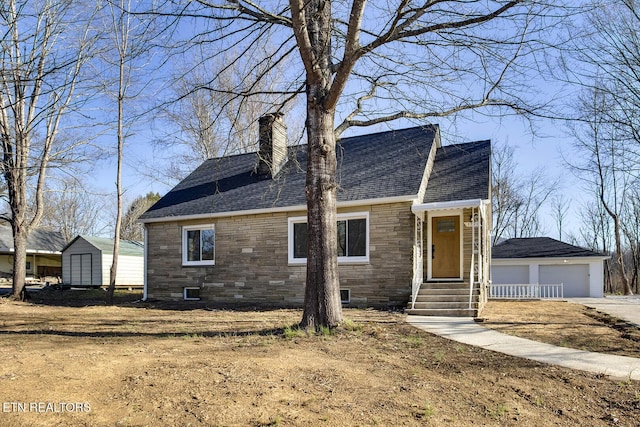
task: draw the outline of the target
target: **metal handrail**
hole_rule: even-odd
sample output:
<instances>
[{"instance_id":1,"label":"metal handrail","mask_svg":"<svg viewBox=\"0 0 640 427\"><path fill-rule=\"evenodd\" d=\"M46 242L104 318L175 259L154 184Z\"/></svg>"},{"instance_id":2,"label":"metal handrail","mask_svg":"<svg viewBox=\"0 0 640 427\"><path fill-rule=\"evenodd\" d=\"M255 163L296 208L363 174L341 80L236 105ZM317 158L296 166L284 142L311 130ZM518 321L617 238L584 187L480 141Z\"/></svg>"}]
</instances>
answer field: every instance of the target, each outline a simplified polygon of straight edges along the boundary
<instances>
[{"instance_id":1,"label":"metal handrail","mask_svg":"<svg viewBox=\"0 0 640 427\"><path fill-rule=\"evenodd\" d=\"M412 298L411 308L412 310L415 308L415 304L417 297L419 293L422 282L420 281L417 286L416 290Z\"/></svg>"}]
</instances>

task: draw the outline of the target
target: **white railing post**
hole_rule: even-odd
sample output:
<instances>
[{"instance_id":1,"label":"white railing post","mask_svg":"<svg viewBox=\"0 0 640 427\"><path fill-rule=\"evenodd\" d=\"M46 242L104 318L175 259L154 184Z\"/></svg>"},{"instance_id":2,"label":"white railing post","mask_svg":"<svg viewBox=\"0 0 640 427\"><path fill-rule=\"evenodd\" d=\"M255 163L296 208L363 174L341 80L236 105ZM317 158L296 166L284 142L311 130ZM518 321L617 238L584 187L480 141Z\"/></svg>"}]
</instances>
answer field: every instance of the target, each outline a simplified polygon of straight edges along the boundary
<instances>
[{"instance_id":1,"label":"white railing post","mask_svg":"<svg viewBox=\"0 0 640 427\"><path fill-rule=\"evenodd\" d=\"M411 309L414 309L416 300L423 280L423 221L417 214L415 218L414 243L414 271L412 287L412 292Z\"/></svg>"},{"instance_id":2,"label":"white railing post","mask_svg":"<svg viewBox=\"0 0 640 427\"><path fill-rule=\"evenodd\" d=\"M553 299L564 298L563 293L563 284L495 284L491 283L489 286L489 299Z\"/></svg>"}]
</instances>

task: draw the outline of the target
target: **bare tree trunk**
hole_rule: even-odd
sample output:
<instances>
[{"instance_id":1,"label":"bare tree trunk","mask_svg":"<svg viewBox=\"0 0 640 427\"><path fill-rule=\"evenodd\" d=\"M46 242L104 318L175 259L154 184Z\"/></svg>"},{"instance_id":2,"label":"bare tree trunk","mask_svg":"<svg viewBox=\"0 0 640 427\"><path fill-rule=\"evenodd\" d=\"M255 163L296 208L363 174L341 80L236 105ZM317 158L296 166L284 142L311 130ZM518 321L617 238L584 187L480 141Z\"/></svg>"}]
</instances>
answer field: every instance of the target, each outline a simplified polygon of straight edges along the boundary
<instances>
[{"instance_id":1,"label":"bare tree trunk","mask_svg":"<svg viewBox=\"0 0 640 427\"><path fill-rule=\"evenodd\" d=\"M306 193L308 213L308 240L307 267L304 312L301 323L302 328L317 328L321 326L336 327L342 320L339 279L337 261L337 226L336 203L337 188L335 180L337 163L336 158L333 113L325 111L319 106L309 103L307 131L309 136L306 184Z\"/></svg>"},{"instance_id":2,"label":"bare tree trunk","mask_svg":"<svg viewBox=\"0 0 640 427\"><path fill-rule=\"evenodd\" d=\"M117 209L114 234L114 243L112 264L110 270L110 281L107 293L107 303L112 305L116 282L120 241L120 232L122 220L122 166L124 139L124 111L123 111L126 86L125 77L125 64L127 48L126 48L128 40L123 37L122 41L123 45L119 47L121 53L119 64L118 96L117 101L118 110L117 127L117 172L116 181L117 203ZM128 27L123 27L120 29L124 32L128 31Z\"/></svg>"},{"instance_id":3,"label":"bare tree trunk","mask_svg":"<svg viewBox=\"0 0 640 427\"><path fill-rule=\"evenodd\" d=\"M292 20L296 23L294 31L300 45L300 54L306 70L307 119L306 124L308 143L306 186L308 225L307 269L304 308L301 326L305 328L336 327L342 320L342 312L337 261L336 166L336 140L334 122L335 110L337 97L335 91L341 91L333 83L331 39L333 20L330 2L325 0L312 0L305 2L298 0L291 0Z\"/></svg>"},{"instance_id":4,"label":"bare tree trunk","mask_svg":"<svg viewBox=\"0 0 640 427\"><path fill-rule=\"evenodd\" d=\"M26 222L27 199L26 195L27 185L26 167L25 166L28 150L28 137L23 136L15 146L15 157L10 150L5 149L5 164L12 165L4 173L7 184L9 196L9 203L11 210L11 217L10 222L12 229L12 235L14 242L14 249L12 299L17 300L24 301L27 296L25 287L27 250L27 241L30 229Z\"/></svg>"},{"instance_id":5,"label":"bare tree trunk","mask_svg":"<svg viewBox=\"0 0 640 427\"><path fill-rule=\"evenodd\" d=\"M22 228L12 223L14 246L13 277L12 297L11 298L15 300L25 301L27 298L27 291L25 287L26 267L26 263L27 259L26 255L27 245L27 235Z\"/></svg>"},{"instance_id":6,"label":"bare tree trunk","mask_svg":"<svg viewBox=\"0 0 640 427\"><path fill-rule=\"evenodd\" d=\"M624 259L624 255L622 247L622 239L621 232L620 219L619 215L612 213L605 205L605 209L607 209L614 220L614 229L617 261L619 265L621 278L623 287L623 291L625 295L633 295L633 291L630 285L629 279L626 271Z\"/></svg>"}]
</instances>

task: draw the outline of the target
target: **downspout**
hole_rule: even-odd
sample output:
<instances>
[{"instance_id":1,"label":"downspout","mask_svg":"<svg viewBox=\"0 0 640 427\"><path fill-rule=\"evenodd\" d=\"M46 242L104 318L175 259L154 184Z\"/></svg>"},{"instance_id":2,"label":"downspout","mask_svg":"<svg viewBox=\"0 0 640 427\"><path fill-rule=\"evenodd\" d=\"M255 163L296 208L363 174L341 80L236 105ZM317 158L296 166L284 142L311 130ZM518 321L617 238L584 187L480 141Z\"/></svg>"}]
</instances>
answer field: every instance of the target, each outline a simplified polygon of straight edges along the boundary
<instances>
[{"instance_id":1,"label":"downspout","mask_svg":"<svg viewBox=\"0 0 640 427\"><path fill-rule=\"evenodd\" d=\"M147 258L148 254L147 250L148 246L148 236L147 227L146 223L143 223L143 244L144 242L143 251L143 296L142 301L147 301Z\"/></svg>"}]
</instances>

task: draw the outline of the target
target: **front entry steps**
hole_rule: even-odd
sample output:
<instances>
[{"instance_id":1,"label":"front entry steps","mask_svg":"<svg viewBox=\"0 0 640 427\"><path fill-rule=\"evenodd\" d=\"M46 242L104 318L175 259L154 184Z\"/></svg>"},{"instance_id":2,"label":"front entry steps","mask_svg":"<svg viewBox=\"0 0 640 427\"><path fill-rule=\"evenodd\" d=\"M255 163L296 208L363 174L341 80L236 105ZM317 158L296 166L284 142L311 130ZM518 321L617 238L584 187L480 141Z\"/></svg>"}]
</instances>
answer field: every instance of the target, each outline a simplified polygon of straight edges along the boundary
<instances>
[{"instance_id":1,"label":"front entry steps","mask_svg":"<svg viewBox=\"0 0 640 427\"><path fill-rule=\"evenodd\" d=\"M465 317L476 317L478 313L478 300L479 288L473 288L473 302L471 308L469 308L469 284L464 282L428 282L422 284L419 290L414 307L412 309L410 301L405 312L411 315L436 316Z\"/></svg>"}]
</instances>

